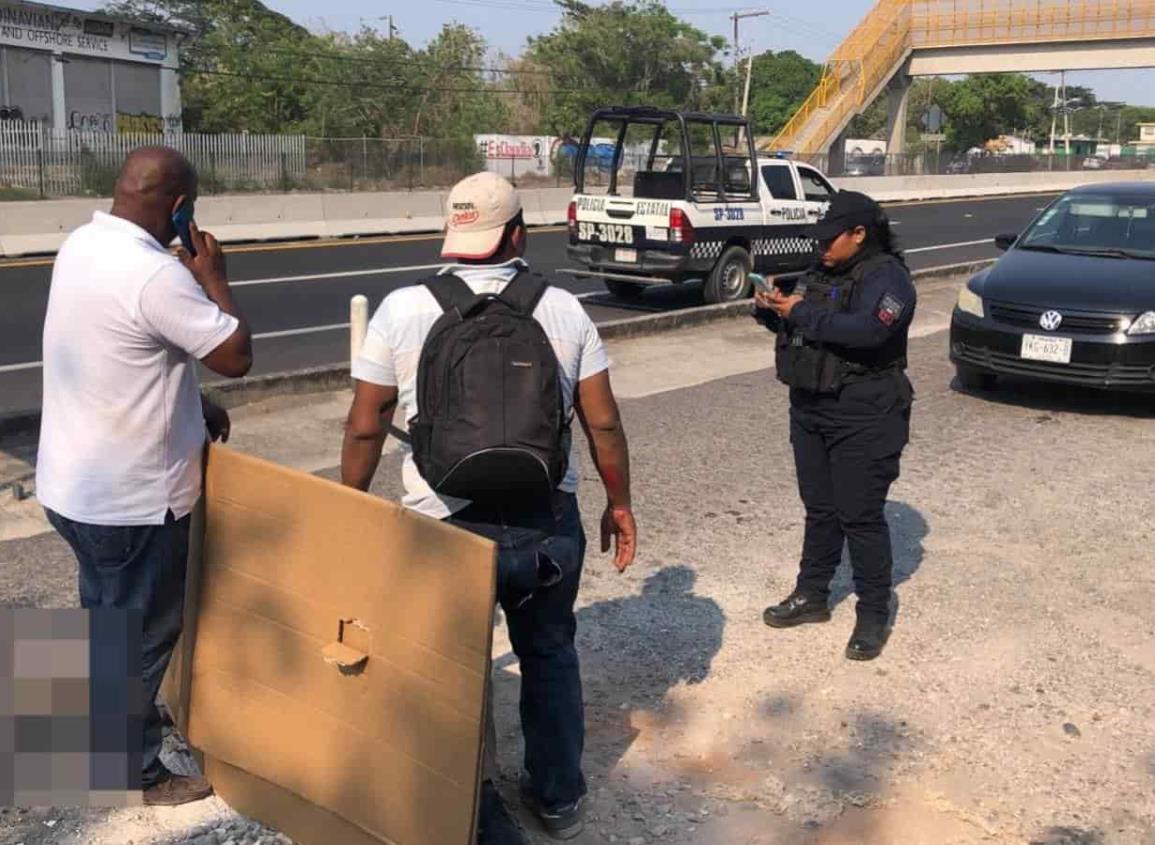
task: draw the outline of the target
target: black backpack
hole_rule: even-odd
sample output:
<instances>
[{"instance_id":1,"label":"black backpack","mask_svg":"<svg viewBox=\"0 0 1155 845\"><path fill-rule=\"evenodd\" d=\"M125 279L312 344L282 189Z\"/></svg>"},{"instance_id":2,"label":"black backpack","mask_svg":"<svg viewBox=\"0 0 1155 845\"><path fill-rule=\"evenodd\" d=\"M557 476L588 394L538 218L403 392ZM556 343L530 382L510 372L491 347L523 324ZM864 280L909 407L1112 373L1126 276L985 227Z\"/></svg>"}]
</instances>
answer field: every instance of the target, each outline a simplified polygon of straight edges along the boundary
<instances>
[{"instance_id":1,"label":"black backpack","mask_svg":"<svg viewBox=\"0 0 1155 845\"><path fill-rule=\"evenodd\" d=\"M531 316L548 286L543 278L522 270L499 295L474 293L460 277L444 274L422 282L436 298L444 313L433 326L420 354L417 376L417 414L409 423L413 455L420 474L438 494L485 503L508 505L548 502L567 473L571 436L564 404L559 362L543 327Z\"/></svg>"}]
</instances>

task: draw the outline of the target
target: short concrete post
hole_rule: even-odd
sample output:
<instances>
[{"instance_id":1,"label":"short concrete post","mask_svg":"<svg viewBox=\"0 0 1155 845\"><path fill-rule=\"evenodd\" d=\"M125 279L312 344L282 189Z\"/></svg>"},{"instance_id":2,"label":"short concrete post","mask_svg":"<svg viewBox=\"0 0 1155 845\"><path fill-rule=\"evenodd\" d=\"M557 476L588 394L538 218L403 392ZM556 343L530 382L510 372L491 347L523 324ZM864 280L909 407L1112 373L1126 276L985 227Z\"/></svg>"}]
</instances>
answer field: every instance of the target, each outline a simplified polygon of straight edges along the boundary
<instances>
[{"instance_id":1,"label":"short concrete post","mask_svg":"<svg viewBox=\"0 0 1155 845\"><path fill-rule=\"evenodd\" d=\"M361 350L367 333L368 321L368 298L363 295L356 295L351 298L350 309L350 363L356 360Z\"/></svg>"}]
</instances>

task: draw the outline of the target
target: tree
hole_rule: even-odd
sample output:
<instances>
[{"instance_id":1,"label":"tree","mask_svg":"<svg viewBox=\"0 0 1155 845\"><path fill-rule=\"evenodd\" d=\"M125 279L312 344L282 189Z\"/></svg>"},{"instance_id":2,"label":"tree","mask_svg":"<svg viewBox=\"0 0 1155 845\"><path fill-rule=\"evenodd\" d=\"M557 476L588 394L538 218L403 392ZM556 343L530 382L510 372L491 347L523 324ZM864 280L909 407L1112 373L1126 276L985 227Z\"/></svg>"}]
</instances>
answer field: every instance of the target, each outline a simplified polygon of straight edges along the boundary
<instances>
[{"instance_id":1,"label":"tree","mask_svg":"<svg viewBox=\"0 0 1155 845\"><path fill-rule=\"evenodd\" d=\"M1042 113L1042 100L1039 95L1042 83L1020 74L977 74L943 88L939 96L947 116L947 143L950 148L962 151L978 146L1001 134L1008 134L1020 127L1037 126Z\"/></svg>"},{"instance_id":2,"label":"tree","mask_svg":"<svg viewBox=\"0 0 1155 845\"><path fill-rule=\"evenodd\" d=\"M751 72L750 115L756 134L776 136L816 87L822 75L822 66L807 59L794 51L785 51L778 53L768 51L754 57Z\"/></svg>"},{"instance_id":3,"label":"tree","mask_svg":"<svg viewBox=\"0 0 1155 845\"><path fill-rule=\"evenodd\" d=\"M307 118L305 104L308 85L299 79L305 59L315 48L317 39L287 17L272 11L258 0L118 0L105 7L106 12L152 22L161 22L190 29L194 37L184 50L182 60L182 94L184 102L186 130L212 132L291 132Z\"/></svg>"},{"instance_id":4,"label":"tree","mask_svg":"<svg viewBox=\"0 0 1155 845\"><path fill-rule=\"evenodd\" d=\"M610 105L645 105L691 109L715 108L723 101L727 75L717 58L726 45L723 38L710 36L675 17L657 0L621 1L594 6L575 0L557 0L563 19L552 32L529 40L524 59L534 67L548 69L552 90L543 109L543 129L559 135L580 133L594 108Z\"/></svg>"},{"instance_id":5,"label":"tree","mask_svg":"<svg viewBox=\"0 0 1155 845\"><path fill-rule=\"evenodd\" d=\"M415 50L403 40L385 38L366 26L355 34L315 35L256 0L118 0L105 10L137 19L183 26L195 35L183 53L185 125L189 131L220 132L297 133L328 137L399 137L419 135L460 138L500 127L507 111L480 69L488 49L479 34L461 25L448 25L424 50Z\"/></svg>"}]
</instances>

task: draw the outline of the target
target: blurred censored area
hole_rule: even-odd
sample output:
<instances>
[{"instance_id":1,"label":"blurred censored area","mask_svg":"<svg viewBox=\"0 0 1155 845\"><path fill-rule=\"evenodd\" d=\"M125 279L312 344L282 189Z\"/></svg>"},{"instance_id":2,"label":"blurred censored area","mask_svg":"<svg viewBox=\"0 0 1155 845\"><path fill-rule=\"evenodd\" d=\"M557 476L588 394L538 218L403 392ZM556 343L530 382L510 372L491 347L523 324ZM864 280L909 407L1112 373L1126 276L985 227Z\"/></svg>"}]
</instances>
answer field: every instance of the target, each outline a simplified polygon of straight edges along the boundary
<instances>
[{"instance_id":1,"label":"blurred censored area","mask_svg":"<svg viewBox=\"0 0 1155 845\"><path fill-rule=\"evenodd\" d=\"M37 806L121 807L141 804L141 779L143 747L142 614L138 611L111 609L81 610L45 610L0 608L0 806L32 807Z\"/></svg>"}]
</instances>

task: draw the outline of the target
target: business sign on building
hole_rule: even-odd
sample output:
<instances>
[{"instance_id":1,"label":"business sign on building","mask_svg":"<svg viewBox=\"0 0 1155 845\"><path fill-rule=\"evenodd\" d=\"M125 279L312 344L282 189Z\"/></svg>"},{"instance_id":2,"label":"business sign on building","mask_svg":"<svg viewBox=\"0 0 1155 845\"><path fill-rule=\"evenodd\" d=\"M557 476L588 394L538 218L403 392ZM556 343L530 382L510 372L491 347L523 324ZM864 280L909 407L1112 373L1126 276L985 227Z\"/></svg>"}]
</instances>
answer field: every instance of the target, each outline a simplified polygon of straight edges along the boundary
<instances>
[{"instance_id":1,"label":"business sign on building","mask_svg":"<svg viewBox=\"0 0 1155 845\"><path fill-rule=\"evenodd\" d=\"M102 17L95 17L78 12L38 6L0 2L0 45L135 62L163 63L175 50L170 47L170 35L146 29L128 22L115 22Z\"/></svg>"}]
</instances>

